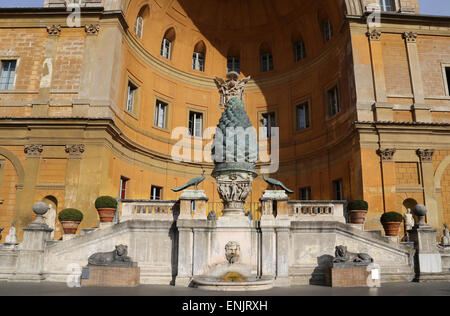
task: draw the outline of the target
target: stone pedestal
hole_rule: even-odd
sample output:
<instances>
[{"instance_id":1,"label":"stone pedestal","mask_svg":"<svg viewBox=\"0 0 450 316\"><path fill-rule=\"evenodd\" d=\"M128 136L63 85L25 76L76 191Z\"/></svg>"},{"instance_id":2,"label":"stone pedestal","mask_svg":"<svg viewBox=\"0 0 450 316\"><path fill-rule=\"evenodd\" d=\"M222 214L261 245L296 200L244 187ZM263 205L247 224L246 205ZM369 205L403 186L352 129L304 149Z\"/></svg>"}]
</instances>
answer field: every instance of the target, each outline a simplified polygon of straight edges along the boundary
<instances>
[{"instance_id":1,"label":"stone pedestal","mask_svg":"<svg viewBox=\"0 0 450 316\"><path fill-rule=\"evenodd\" d=\"M270 219L274 217L278 217L282 218L283 217L288 218L288 202L289 198L284 190L266 190L263 195L263 196L260 200L262 204L262 217L266 219Z\"/></svg>"},{"instance_id":2,"label":"stone pedestal","mask_svg":"<svg viewBox=\"0 0 450 316\"><path fill-rule=\"evenodd\" d=\"M190 218L198 219L207 220L207 204L208 198L203 190L185 190L180 197L180 214L179 219L192 219Z\"/></svg>"},{"instance_id":3,"label":"stone pedestal","mask_svg":"<svg viewBox=\"0 0 450 316\"><path fill-rule=\"evenodd\" d=\"M9 281L25 282L38 282L44 279L43 274L43 269L45 246L46 241L50 240L50 236L52 231L46 224L40 223L33 223L23 229L24 233L23 240L19 248L20 252L17 261L17 267L16 272Z\"/></svg>"},{"instance_id":4,"label":"stone pedestal","mask_svg":"<svg viewBox=\"0 0 450 316\"><path fill-rule=\"evenodd\" d=\"M90 287L92 286L97 287L137 287L140 283L140 267L113 267L91 266L87 267L83 268L83 274L81 278L81 287Z\"/></svg>"},{"instance_id":5,"label":"stone pedestal","mask_svg":"<svg viewBox=\"0 0 450 316\"><path fill-rule=\"evenodd\" d=\"M288 256L289 250L289 235L291 222L288 216L288 197L284 190L266 190L261 198L262 206L262 217L260 222L260 226L262 235L261 251L262 257L261 267L263 276L268 276L275 277L275 286L290 286L289 270L289 260Z\"/></svg>"},{"instance_id":6,"label":"stone pedestal","mask_svg":"<svg viewBox=\"0 0 450 316\"><path fill-rule=\"evenodd\" d=\"M421 281L421 276L431 273L442 273L442 267L441 256L438 250L436 240L436 234L437 230L425 224L421 224L414 227L412 231L410 231L410 239L415 243L416 249L416 265L417 263L416 272L417 276L416 277L418 281Z\"/></svg>"},{"instance_id":7,"label":"stone pedestal","mask_svg":"<svg viewBox=\"0 0 450 316\"><path fill-rule=\"evenodd\" d=\"M380 287L381 277L379 273L379 269L373 269L367 266L355 267L356 266L350 267L330 267L326 274L326 284L332 287Z\"/></svg>"}]
</instances>

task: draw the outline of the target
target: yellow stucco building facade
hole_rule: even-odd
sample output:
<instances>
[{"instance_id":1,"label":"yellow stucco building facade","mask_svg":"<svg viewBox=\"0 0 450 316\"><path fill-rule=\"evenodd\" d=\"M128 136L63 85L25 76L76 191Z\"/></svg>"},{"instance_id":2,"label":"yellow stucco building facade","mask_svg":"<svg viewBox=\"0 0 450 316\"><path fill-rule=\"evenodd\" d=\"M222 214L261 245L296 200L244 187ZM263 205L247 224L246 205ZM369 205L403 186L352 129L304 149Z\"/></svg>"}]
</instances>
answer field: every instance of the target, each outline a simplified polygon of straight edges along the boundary
<instances>
[{"instance_id":1,"label":"yellow stucco building facade","mask_svg":"<svg viewBox=\"0 0 450 316\"><path fill-rule=\"evenodd\" d=\"M210 176L214 164L193 158L211 141L200 137L207 128L216 126L221 115L220 96L213 80L216 76L224 78L229 70L238 71L242 77L251 76L244 98L247 112L255 127L279 127L279 170L273 175L294 191L290 199L343 200L365 199L370 205L365 229L382 229L378 219L386 211L404 212L418 203L427 205L428 223L437 228L450 220L450 18L421 15L418 0L380 1L378 7L365 0L307 0L273 1L245 0L83 0L80 9L63 0L47 0L43 8L0 9L0 57L2 64L0 79L0 224L7 231L13 222L19 230L32 220L32 204L44 200L58 211L70 207L80 209L85 217L80 228L98 227L98 216L94 206L95 199L102 195L132 199L177 200L180 194L170 191L206 170L208 177L198 188L205 190L211 207L220 202L215 180ZM172 159L172 150L179 140L172 133L176 127L187 127L193 135L192 161L179 163ZM248 202L257 203L268 185L258 176ZM62 232L58 222L54 238L60 238Z\"/></svg>"}]
</instances>

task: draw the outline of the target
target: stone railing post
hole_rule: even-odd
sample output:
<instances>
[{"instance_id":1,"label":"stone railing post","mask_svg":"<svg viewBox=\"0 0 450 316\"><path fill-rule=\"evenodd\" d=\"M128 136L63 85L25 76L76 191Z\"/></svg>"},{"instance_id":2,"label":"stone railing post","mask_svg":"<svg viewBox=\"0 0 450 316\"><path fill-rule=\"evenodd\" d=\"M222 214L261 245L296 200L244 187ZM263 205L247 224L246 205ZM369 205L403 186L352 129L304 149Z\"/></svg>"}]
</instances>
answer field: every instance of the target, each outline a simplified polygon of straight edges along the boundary
<instances>
[{"instance_id":1,"label":"stone railing post","mask_svg":"<svg viewBox=\"0 0 450 316\"><path fill-rule=\"evenodd\" d=\"M208 198L203 190L186 190L180 197L180 219L187 219L191 218L198 219L207 219L207 204Z\"/></svg>"},{"instance_id":2,"label":"stone railing post","mask_svg":"<svg viewBox=\"0 0 450 316\"><path fill-rule=\"evenodd\" d=\"M263 213L260 223L262 243L261 244L262 260L260 269L263 276L271 276L275 277L275 284L282 286L286 286L290 285L289 276L289 246L290 220L288 214L288 203L289 199L285 191L270 190L266 190L261 200Z\"/></svg>"},{"instance_id":3,"label":"stone railing post","mask_svg":"<svg viewBox=\"0 0 450 316\"><path fill-rule=\"evenodd\" d=\"M10 280L18 282L29 281L39 282L44 279L43 270L45 247L46 243L50 238L51 232L53 231L44 221L43 216L48 210L48 206L42 202L38 202L33 207L33 211L37 216L36 220L27 227L23 228L24 233L23 240L19 247L19 254L15 273Z\"/></svg>"},{"instance_id":4,"label":"stone railing post","mask_svg":"<svg viewBox=\"0 0 450 316\"><path fill-rule=\"evenodd\" d=\"M427 208L423 205L416 205L413 213L419 217L419 221L410 232L410 239L414 242L416 250L416 280L420 282L425 282L429 280L436 280L436 274L442 273L442 267L441 256L437 247L436 236L437 230L425 223L425 217L427 213Z\"/></svg>"}]
</instances>

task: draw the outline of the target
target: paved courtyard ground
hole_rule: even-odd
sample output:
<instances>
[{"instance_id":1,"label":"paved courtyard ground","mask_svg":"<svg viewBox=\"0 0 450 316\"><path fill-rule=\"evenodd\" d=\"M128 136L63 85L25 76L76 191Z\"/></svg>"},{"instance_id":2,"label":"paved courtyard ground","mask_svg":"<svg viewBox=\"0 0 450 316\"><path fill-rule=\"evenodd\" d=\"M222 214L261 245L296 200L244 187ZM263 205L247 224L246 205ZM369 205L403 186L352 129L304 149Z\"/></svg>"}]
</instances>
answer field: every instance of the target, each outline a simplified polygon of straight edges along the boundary
<instances>
[{"instance_id":1,"label":"paved courtyard ground","mask_svg":"<svg viewBox=\"0 0 450 316\"><path fill-rule=\"evenodd\" d=\"M249 292L221 292L205 291L192 288L185 288L169 286L144 285L134 288L69 288L65 283L16 283L0 282L0 296L173 296L183 297L190 296L256 296L260 297L269 296L450 296L450 282L444 283L391 283L383 284L381 288L376 289L358 288L332 288L321 286L297 286L289 288L275 288L267 291Z\"/></svg>"}]
</instances>

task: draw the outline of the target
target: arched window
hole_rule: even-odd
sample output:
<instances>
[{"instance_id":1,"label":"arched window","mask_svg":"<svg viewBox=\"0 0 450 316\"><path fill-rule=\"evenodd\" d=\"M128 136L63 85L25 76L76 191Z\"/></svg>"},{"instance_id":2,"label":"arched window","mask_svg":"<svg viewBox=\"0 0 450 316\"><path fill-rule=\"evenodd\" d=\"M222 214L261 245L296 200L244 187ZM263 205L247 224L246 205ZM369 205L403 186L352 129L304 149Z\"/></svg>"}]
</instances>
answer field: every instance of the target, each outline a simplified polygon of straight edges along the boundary
<instances>
[{"instance_id":1,"label":"arched window","mask_svg":"<svg viewBox=\"0 0 450 316\"><path fill-rule=\"evenodd\" d=\"M175 35L175 30L171 27L165 34L162 41L161 48L161 56L165 58L170 60L172 55L173 45L176 36Z\"/></svg>"},{"instance_id":2,"label":"arched window","mask_svg":"<svg viewBox=\"0 0 450 316\"><path fill-rule=\"evenodd\" d=\"M134 31L137 36L142 39L143 38L144 24L145 19L149 16L149 8L148 6L144 6L139 12L138 16L136 18L135 24Z\"/></svg>"},{"instance_id":3,"label":"arched window","mask_svg":"<svg viewBox=\"0 0 450 316\"><path fill-rule=\"evenodd\" d=\"M264 72L270 71L274 69L273 58L272 53L270 47L267 43L261 44L260 51L261 71Z\"/></svg>"},{"instance_id":4,"label":"arched window","mask_svg":"<svg viewBox=\"0 0 450 316\"><path fill-rule=\"evenodd\" d=\"M294 56L295 62L297 62L305 58L306 58L306 46L302 36L300 33L298 33L293 35L292 40L294 52Z\"/></svg>"},{"instance_id":5,"label":"arched window","mask_svg":"<svg viewBox=\"0 0 450 316\"><path fill-rule=\"evenodd\" d=\"M233 47L229 49L227 56L227 73L232 72L240 73L240 54L239 49Z\"/></svg>"},{"instance_id":6,"label":"arched window","mask_svg":"<svg viewBox=\"0 0 450 316\"><path fill-rule=\"evenodd\" d=\"M203 72L205 68L206 48L206 47L203 41L201 41L196 44L194 50L192 62L192 69L194 70L201 71Z\"/></svg>"}]
</instances>

